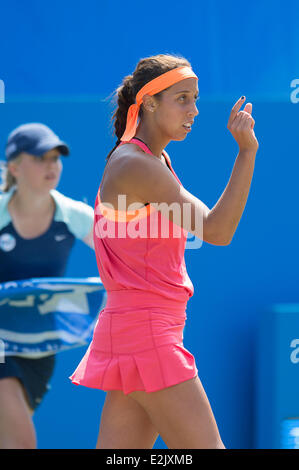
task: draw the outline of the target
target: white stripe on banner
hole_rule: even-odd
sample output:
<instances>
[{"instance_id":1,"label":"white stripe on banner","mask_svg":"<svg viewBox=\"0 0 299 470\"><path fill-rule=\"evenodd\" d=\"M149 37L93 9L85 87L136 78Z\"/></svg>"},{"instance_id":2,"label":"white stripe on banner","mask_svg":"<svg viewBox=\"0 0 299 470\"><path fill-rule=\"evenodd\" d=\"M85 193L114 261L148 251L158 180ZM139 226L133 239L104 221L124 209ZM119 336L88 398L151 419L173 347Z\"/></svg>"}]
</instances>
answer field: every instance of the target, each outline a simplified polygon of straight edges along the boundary
<instances>
[{"instance_id":1,"label":"white stripe on banner","mask_svg":"<svg viewBox=\"0 0 299 470\"><path fill-rule=\"evenodd\" d=\"M71 344L84 341L84 338L76 335L74 335L62 330L48 331L40 333L28 334L20 333L12 332L14 331L2 330L0 328L0 338L5 341L5 340L13 342L22 343L29 343L31 344L43 342L43 341L59 339Z\"/></svg>"}]
</instances>

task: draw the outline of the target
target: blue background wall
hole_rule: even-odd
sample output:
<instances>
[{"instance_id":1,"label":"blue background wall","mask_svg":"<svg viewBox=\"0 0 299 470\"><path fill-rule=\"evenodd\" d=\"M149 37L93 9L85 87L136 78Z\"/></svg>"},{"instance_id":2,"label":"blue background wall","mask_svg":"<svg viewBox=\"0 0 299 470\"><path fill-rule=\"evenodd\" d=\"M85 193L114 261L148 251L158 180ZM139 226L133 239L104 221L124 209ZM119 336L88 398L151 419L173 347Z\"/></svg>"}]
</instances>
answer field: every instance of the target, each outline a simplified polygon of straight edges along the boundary
<instances>
[{"instance_id":1,"label":"blue background wall","mask_svg":"<svg viewBox=\"0 0 299 470\"><path fill-rule=\"evenodd\" d=\"M298 183L298 127L299 105L291 102L291 81L299 77L298 49L299 37L297 22L299 7L296 2L254 1L247 4L229 1L152 2L131 1L128 6L120 1L29 1L25 3L14 0L2 7L0 79L5 83L5 104L0 105L0 136L2 150L8 133L19 124L31 121L45 122L71 145L72 156L64 161L64 173L58 189L76 199L84 200L93 205L107 154L114 142L109 122L113 108L106 99L128 73L132 72L140 58L158 53L179 53L188 58L199 76L200 97L199 112L194 129L184 142L170 144L167 149L175 169L185 187L211 207L216 203L228 181L237 152L237 145L225 126L232 106L242 93L252 102L256 134L260 144L249 200L232 244L224 248L204 244L200 250L186 250L186 264L195 288L195 295L189 302L185 332L185 345L195 356L200 376L210 400L225 445L230 448L249 448L257 446L255 431L256 411L256 347L259 318L275 302L298 302ZM99 421L105 392L73 386L67 379L84 353L84 347L57 355L57 363L50 391L34 416L40 448L94 448L96 441ZM88 248L78 242L71 256L67 275L80 277L98 275L94 255ZM166 447L160 438L155 447Z\"/></svg>"}]
</instances>

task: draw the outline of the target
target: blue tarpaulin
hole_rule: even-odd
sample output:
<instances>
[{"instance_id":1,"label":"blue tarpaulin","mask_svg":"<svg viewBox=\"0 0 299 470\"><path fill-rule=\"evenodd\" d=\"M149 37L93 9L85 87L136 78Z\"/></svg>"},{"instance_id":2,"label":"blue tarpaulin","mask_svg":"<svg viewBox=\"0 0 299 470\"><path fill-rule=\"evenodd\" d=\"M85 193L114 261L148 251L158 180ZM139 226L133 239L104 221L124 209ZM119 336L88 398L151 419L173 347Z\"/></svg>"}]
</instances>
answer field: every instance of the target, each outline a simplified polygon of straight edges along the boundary
<instances>
[{"instance_id":1,"label":"blue tarpaulin","mask_svg":"<svg viewBox=\"0 0 299 470\"><path fill-rule=\"evenodd\" d=\"M106 292L99 278L86 278L82 279L66 278L36 278L25 280L9 282L0 284L0 339L4 345L5 355L29 355L33 357L38 357L56 353L63 350L84 345L91 341L94 327L99 313L106 301Z\"/></svg>"}]
</instances>

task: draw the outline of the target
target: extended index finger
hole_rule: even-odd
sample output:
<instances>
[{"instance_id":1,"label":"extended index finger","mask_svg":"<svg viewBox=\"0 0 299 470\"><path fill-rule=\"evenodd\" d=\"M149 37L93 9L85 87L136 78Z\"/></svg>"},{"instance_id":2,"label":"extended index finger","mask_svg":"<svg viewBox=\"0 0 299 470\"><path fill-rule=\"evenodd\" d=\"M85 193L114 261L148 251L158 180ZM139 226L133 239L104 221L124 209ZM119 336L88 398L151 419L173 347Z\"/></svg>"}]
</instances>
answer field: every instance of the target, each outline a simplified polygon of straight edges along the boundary
<instances>
[{"instance_id":1,"label":"extended index finger","mask_svg":"<svg viewBox=\"0 0 299 470\"><path fill-rule=\"evenodd\" d=\"M245 96L242 96L235 104L232 108L229 119L228 124L229 125L233 119L234 119L241 108L245 100Z\"/></svg>"}]
</instances>

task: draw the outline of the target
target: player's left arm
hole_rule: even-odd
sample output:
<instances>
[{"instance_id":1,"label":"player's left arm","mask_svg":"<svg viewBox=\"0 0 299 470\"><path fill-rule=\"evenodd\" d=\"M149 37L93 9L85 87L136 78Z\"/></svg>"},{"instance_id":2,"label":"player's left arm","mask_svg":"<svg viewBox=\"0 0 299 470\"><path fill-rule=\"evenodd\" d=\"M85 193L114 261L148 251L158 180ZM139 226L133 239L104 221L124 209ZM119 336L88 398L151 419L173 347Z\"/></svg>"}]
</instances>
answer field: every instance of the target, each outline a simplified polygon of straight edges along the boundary
<instances>
[{"instance_id":1,"label":"player's left arm","mask_svg":"<svg viewBox=\"0 0 299 470\"><path fill-rule=\"evenodd\" d=\"M94 244L93 233L93 229L81 240L86 244L91 248L94 249Z\"/></svg>"},{"instance_id":2,"label":"player's left arm","mask_svg":"<svg viewBox=\"0 0 299 470\"><path fill-rule=\"evenodd\" d=\"M94 209L86 203L79 201L72 201L73 209L71 219L72 230L76 237L82 241L91 248L94 249L93 233L94 213Z\"/></svg>"}]
</instances>

